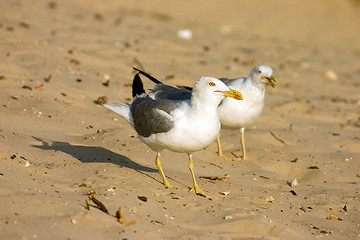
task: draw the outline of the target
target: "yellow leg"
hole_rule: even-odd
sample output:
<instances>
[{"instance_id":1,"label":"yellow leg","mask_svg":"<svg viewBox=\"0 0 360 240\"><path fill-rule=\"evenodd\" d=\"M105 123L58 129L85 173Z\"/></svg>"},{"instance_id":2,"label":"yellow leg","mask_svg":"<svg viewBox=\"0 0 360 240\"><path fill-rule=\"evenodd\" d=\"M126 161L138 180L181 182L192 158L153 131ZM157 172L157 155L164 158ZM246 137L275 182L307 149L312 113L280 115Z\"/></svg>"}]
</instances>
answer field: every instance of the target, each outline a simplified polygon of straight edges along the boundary
<instances>
[{"instance_id":1,"label":"yellow leg","mask_svg":"<svg viewBox=\"0 0 360 240\"><path fill-rule=\"evenodd\" d=\"M193 181L193 185L194 185L192 189L190 189L190 191L196 193L198 195L200 195L205 196L205 195L198 185L196 181L195 176L193 169L193 167L192 154L188 154L189 158L189 162L188 166L190 170L192 177Z\"/></svg>"},{"instance_id":2,"label":"yellow leg","mask_svg":"<svg viewBox=\"0 0 360 240\"><path fill-rule=\"evenodd\" d=\"M224 158L224 159L228 159L229 160L233 158L227 156L222 153L220 138L220 132L217 136L217 140L216 138L217 142L218 152L218 156Z\"/></svg>"},{"instance_id":3,"label":"yellow leg","mask_svg":"<svg viewBox=\"0 0 360 240\"><path fill-rule=\"evenodd\" d=\"M222 152L220 140L220 132L217 136L217 139L215 140L217 140L218 154L221 158L222 154Z\"/></svg>"},{"instance_id":4,"label":"yellow leg","mask_svg":"<svg viewBox=\"0 0 360 240\"><path fill-rule=\"evenodd\" d=\"M240 141L242 149L242 160L246 160L245 144L245 139L244 132L245 128L241 128L240 131Z\"/></svg>"},{"instance_id":5,"label":"yellow leg","mask_svg":"<svg viewBox=\"0 0 360 240\"><path fill-rule=\"evenodd\" d=\"M163 184L167 187L171 187L171 186L166 178L166 177L162 168L161 163L160 156L160 152L158 152L156 157L155 162L158 168L160 174L163 180Z\"/></svg>"}]
</instances>

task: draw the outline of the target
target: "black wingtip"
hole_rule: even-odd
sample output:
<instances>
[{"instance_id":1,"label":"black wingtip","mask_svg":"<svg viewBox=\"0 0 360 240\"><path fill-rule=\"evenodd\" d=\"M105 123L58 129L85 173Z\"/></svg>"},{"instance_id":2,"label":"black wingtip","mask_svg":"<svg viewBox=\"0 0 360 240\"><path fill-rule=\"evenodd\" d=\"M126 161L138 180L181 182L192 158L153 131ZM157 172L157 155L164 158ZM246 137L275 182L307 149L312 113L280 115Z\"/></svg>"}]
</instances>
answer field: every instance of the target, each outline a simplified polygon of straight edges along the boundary
<instances>
[{"instance_id":1,"label":"black wingtip","mask_svg":"<svg viewBox=\"0 0 360 240\"><path fill-rule=\"evenodd\" d=\"M132 96L135 97L138 95L140 95L144 93L145 93L144 87L141 79L139 75L139 73L137 73L134 77L133 83L132 86Z\"/></svg>"},{"instance_id":2,"label":"black wingtip","mask_svg":"<svg viewBox=\"0 0 360 240\"><path fill-rule=\"evenodd\" d=\"M149 74L137 68L133 67L134 70L138 71L138 72L146 77L152 81L157 84L162 84L162 82L161 82L157 79Z\"/></svg>"}]
</instances>

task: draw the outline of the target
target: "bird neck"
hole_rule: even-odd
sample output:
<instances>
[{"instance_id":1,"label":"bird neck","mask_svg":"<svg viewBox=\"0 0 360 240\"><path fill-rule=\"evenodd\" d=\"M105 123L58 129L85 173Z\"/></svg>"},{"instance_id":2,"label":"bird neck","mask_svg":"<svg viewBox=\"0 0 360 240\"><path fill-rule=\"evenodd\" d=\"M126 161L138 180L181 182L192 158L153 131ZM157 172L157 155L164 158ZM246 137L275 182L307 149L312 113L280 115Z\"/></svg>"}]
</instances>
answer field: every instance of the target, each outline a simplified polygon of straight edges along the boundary
<instances>
[{"instance_id":1,"label":"bird neck","mask_svg":"<svg viewBox=\"0 0 360 240\"><path fill-rule=\"evenodd\" d=\"M215 101L215 99L206 99L209 101L202 101L193 96L191 100L191 111L197 114L201 114L203 116L214 117L212 116L217 114L217 108L220 102L220 99L219 101Z\"/></svg>"},{"instance_id":2,"label":"bird neck","mask_svg":"<svg viewBox=\"0 0 360 240\"><path fill-rule=\"evenodd\" d=\"M266 86L263 82L255 80L252 80L249 78L248 77L244 83L244 88L248 89L250 91L254 92L258 92L259 94L263 94L265 91Z\"/></svg>"}]
</instances>

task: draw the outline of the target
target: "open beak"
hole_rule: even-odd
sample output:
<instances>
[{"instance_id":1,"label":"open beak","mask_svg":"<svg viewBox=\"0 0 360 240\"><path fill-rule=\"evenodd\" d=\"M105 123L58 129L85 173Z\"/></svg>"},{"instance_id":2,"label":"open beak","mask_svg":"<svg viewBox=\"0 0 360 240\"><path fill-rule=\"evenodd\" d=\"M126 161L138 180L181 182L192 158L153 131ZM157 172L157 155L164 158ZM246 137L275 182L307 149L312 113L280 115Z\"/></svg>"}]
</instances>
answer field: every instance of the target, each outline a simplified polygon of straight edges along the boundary
<instances>
[{"instance_id":1,"label":"open beak","mask_svg":"<svg viewBox=\"0 0 360 240\"><path fill-rule=\"evenodd\" d=\"M230 88L229 87L230 91L220 91L218 90L213 92L219 92L223 94L224 96L233 98L237 100L243 100L243 97L241 93L236 90Z\"/></svg>"},{"instance_id":2,"label":"open beak","mask_svg":"<svg viewBox=\"0 0 360 240\"><path fill-rule=\"evenodd\" d=\"M273 87L274 88L275 87L276 79L272 74L270 77L262 77L266 79L266 84L267 84Z\"/></svg>"}]
</instances>

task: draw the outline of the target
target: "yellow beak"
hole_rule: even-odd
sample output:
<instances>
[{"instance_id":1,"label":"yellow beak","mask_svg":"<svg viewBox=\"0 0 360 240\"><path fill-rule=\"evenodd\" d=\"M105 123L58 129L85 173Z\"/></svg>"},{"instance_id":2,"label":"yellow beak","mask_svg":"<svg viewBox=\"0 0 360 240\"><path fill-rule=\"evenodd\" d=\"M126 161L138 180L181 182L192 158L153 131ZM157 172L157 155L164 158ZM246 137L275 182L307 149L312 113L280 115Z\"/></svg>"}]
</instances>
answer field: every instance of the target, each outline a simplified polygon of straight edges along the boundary
<instances>
[{"instance_id":1,"label":"yellow beak","mask_svg":"<svg viewBox=\"0 0 360 240\"><path fill-rule=\"evenodd\" d=\"M220 91L218 90L213 92L219 92L223 94L224 96L233 98L237 100L243 100L243 97L241 93L236 90L230 88L229 87L230 91Z\"/></svg>"},{"instance_id":2,"label":"yellow beak","mask_svg":"<svg viewBox=\"0 0 360 240\"><path fill-rule=\"evenodd\" d=\"M270 77L262 77L266 79L266 84L267 84L273 87L274 88L275 87L276 79L272 74Z\"/></svg>"}]
</instances>

